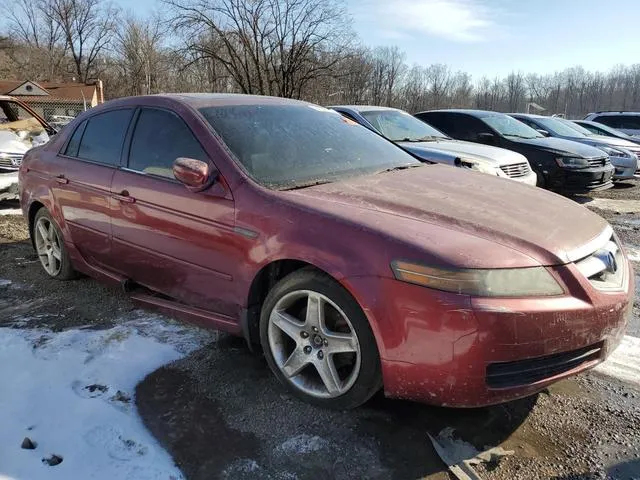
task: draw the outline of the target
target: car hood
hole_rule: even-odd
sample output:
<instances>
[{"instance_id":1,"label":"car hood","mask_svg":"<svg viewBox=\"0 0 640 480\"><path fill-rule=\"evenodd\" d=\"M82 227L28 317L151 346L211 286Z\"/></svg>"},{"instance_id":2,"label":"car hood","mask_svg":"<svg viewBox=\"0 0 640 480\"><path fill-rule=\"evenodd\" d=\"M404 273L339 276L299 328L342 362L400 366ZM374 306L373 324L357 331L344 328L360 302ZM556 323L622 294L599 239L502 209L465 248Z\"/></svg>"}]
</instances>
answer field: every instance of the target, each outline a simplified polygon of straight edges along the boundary
<instances>
[{"instance_id":1,"label":"car hood","mask_svg":"<svg viewBox=\"0 0 640 480\"><path fill-rule=\"evenodd\" d=\"M0 152L7 153L11 153L22 154L26 153L30 146L27 146L24 141L19 138L16 134L10 131L6 130L0 130Z\"/></svg>"},{"instance_id":2,"label":"car hood","mask_svg":"<svg viewBox=\"0 0 640 480\"><path fill-rule=\"evenodd\" d=\"M571 140L549 137L529 139L523 139L511 137L506 137L510 140L521 144L533 146L559 155L568 155L586 158L595 158L602 157L604 152L592 146L581 143Z\"/></svg>"},{"instance_id":3,"label":"car hood","mask_svg":"<svg viewBox=\"0 0 640 480\"><path fill-rule=\"evenodd\" d=\"M414 143L408 142L400 142L400 145L404 148L419 156L425 151L437 151L452 154L458 157L462 157L482 161L496 166L507 165L526 162L526 157L516 152L501 148L469 142L450 139L439 139L434 141Z\"/></svg>"},{"instance_id":4,"label":"car hood","mask_svg":"<svg viewBox=\"0 0 640 480\"><path fill-rule=\"evenodd\" d=\"M638 144L632 141L620 138L607 136L595 135L586 138L615 147L627 148L633 150L638 150Z\"/></svg>"},{"instance_id":5,"label":"car hood","mask_svg":"<svg viewBox=\"0 0 640 480\"><path fill-rule=\"evenodd\" d=\"M605 220L578 204L563 197L541 189L470 171L446 168L437 164L417 168L360 177L349 180L316 186L291 192L308 206L347 218L356 223L381 229L388 235L397 239L424 239L422 247L427 251L437 248L447 249L449 258L455 255L469 265L485 265L487 259L482 259L487 240L502 248L507 256L506 246L544 265L564 264L582 258L596 249L589 244L600 238L609 227ZM437 243L429 243L426 238L432 236L431 226L467 235L451 235L438 239ZM468 242L469 235L485 241ZM464 243L463 249L456 242Z\"/></svg>"}]
</instances>

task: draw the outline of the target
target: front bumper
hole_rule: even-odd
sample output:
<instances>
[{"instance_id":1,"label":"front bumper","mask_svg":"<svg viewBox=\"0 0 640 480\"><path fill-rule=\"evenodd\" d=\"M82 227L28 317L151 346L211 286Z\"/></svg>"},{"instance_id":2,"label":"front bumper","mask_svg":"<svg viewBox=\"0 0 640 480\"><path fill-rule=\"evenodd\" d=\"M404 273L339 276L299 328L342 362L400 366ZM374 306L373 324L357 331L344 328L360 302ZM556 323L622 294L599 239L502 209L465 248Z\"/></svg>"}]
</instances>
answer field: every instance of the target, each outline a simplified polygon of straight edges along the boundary
<instances>
[{"instance_id":1,"label":"front bumper","mask_svg":"<svg viewBox=\"0 0 640 480\"><path fill-rule=\"evenodd\" d=\"M614 179L618 180L627 179L631 179L636 176L636 172L640 167L638 159L636 157L630 158L614 157L610 157L611 162L615 169Z\"/></svg>"},{"instance_id":2,"label":"front bumper","mask_svg":"<svg viewBox=\"0 0 640 480\"><path fill-rule=\"evenodd\" d=\"M605 167L581 169L573 169L561 168L552 173L547 179L547 184L548 188L564 193L585 193L607 189L613 187L613 178L615 171L614 166L610 165Z\"/></svg>"},{"instance_id":3,"label":"front bumper","mask_svg":"<svg viewBox=\"0 0 640 480\"><path fill-rule=\"evenodd\" d=\"M574 265L567 265L553 270L571 293L559 297L504 299L471 298L467 296L437 291L388 279L379 279L375 282L365 279L351 279L357 283L352 290L355 294L362 288L368 289L368 298L375 294L375 303L365 310L372 324L379 346L386 396L446 406L477 407L504 402L534 394L554 382L593 367L604 360L619 345L632 308L633 274L630 264L624 290L606 293L595 289L587 279L581 276ZM550 367L537 376L517 376L522 363ZM514 365L516 377L502 377L508 381L495 383L495 373L514 373Z\"/></svg>"},{"instance_id":4,"label":"front bumper","mask_svg":"<svg viewBox=\"0 0 640 480\"><path fill-rule=\"evenodd\" d=\"M530 172L530 173L524 176L520 177L510 178L512 180L529 185L534 186L536 186L537 182L537 174L533 171Z\"/></svg>"},{"instance_id":5,"label":"front bumper","mask_svg":"<svg viewBox=\"0 0 640 480\"><path fill-rule=\"evenodd\" d=\"M19 198L18 187L18 172L16 171L14 172L4 173L0 173L0 201L5 200L16 200Z\"/></svg>"}]
</instances>

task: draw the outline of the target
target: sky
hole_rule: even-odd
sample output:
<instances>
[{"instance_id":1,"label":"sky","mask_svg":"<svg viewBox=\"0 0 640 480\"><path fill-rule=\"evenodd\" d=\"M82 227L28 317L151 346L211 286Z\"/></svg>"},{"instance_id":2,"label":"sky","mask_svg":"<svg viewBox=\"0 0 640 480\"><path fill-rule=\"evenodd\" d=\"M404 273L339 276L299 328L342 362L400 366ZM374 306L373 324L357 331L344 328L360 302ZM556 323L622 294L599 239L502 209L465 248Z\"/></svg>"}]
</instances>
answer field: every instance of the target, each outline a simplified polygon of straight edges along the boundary
<instances>
[{"instance_id":1,"label":"sky","mask_svg":"<svg viewBox=\"0 0 640 480\"><path fill-rule=\"evenodd\" d=\"M476 78L485 75L489 77L506 75L512 71L548 73L580 64L589 70L607 70L617 64L640 63L640 0L619 0L615 2L594 0L349 0L356 30L366 45L396 44L406 52L408 64L446 63L454 70L468 71Z\"/></svg>"},{"instance_id":2,"label":"sky","mask_svg":"<svg viewBox=\"0 0 640 480\"><path fill-rule=\"evenodd\" d=\"M599 0L345 0L352 18L355 31L366 46L396 45L406 52L408 64L446 63L454 70L461 70L472 74L474 78L504 76L513 71L549 73L580 64L587 69L605 71L618 64L640 63L640 0L618 0L614 2ZM137 14L143 14L158 5L158 0L117 0L127 9L133 4Z\"/></svg>"}]
</instances>

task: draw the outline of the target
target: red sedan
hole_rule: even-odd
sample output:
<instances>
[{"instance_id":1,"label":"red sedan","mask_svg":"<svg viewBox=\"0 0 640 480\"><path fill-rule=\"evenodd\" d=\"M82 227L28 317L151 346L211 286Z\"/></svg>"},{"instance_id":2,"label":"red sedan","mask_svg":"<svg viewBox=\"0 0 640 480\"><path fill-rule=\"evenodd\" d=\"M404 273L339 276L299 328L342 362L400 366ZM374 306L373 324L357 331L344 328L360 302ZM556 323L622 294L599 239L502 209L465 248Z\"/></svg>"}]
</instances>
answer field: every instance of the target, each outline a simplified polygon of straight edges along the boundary
<instances>
[{"instance_id":1,"label":"red sedan","mask_svg":"<svg viewBox=\"0 0 640 480\"><path fill-rule=\"evenodd\" d=\"M360 405L382 387L387 395L450 406L480 406L531 395L553 382L601 363L619 342L632 307L633 277L631 266L610 226L601 218L567 199L543 190L473 172L422 163L385 139L329 110L303 102L266 97L208 94L147 96L112 101L83 113L47 145L29 151L20 169L20 195L34 246L48 275L65 281L81 273L122 286L135 300L184 319L245 337L250 344L260 344L273 373L300 398L322 406L344 409Z\"/></svg>"}]
</instances>

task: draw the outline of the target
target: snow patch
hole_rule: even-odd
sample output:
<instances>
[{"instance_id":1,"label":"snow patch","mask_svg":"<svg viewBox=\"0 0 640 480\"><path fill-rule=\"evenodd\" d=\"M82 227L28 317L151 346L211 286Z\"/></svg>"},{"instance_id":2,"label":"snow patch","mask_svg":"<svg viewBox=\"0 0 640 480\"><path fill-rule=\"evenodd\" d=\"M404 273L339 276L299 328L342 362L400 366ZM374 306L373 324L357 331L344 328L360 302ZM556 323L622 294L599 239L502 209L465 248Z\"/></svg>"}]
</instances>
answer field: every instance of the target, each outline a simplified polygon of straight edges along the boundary
<instances>
[{"instance_id":1,"label":"snow patch","mask_svg":"<svg viewBox=\"0 0 640 480\"><path fill-rule=\"evenodd\" d=\"M640 384L640 338L626 335L619 346L609 357L605 362L597 366L594 370L609 376L614 377L629 383Z\"/></svg>"},{"instance_id":2,"label":"snow patch","mask_svg":"<svg viewBox=\"0 0 640 480\"><path fill-rule=\"evenodd\" d=\"M251 477L257 475L262 469L256 461L252 459L240 459L235 461L221 473L223 477L232 479L237 478L240 476L245 476L252 473Z\"/></svg>"},{"instance_id":3,"label":"snow patch","mask_svg":"<svg viewBox=\"0 0 640 480\"><path fill-rule=\"evenodd\" d=\"M629 214L633 214L640 211L640 200L620 199L592 198L585 196L585 204L588 206L598 208L623 214L627 213Z\"/></svg>"},{"instance_id":4,"label":"snow patch","mask_svg":"<svg viewBox=\"0 0 640 480\"><path fill-rule=\"evenodd\" d=\"M324 439L318 436L313 436L306 434L301 434L287 440L280 445L277 449L282 452L288 454L308 454L328 447L329 443Z\"/></svg>"},{"instance_id":5,"label":"snow patch","mask_svg":"<svg viewBox=\"0 0 640 480\"><path fill-rule=\"evenodd\" d=\"M632 245L626 245L625 249L627 253L627 257L631 260L636 262L640 262L640 247L639 247Z\"/></svg>"},{"instance_id":6,"label":"snow patch","mask_svg":"<svg viewBox=\"0 0 640 480\"><path fill-rule=\"evenodd\" d=\"M0 279L0 287L7 287L11 285L12 283L12 281L7 279Z\"/></svg>"},{"instance_id":7,"label":"snow patch","mask_svg":"<svg viewBox=\"0 0 640 480\"><path fill-rule=\"evenodd\" d=\"M98 480L135 479L139 480L182 479L182 475L171 459L146 429L137 415L133 398L135 387L147 374L211 341L212 336L202 330L174 323L160 317L146 317L105 330L76 329L56 333L42 329L23 330L12 328L0 328L0 384L4 393L0 396L0 476L2 480L91 478ZM33 450L21 449L21 443L27 435L38 447ZM43 460L57 455L64 460L53 467Z\"/></svg>"}]
</instances>

